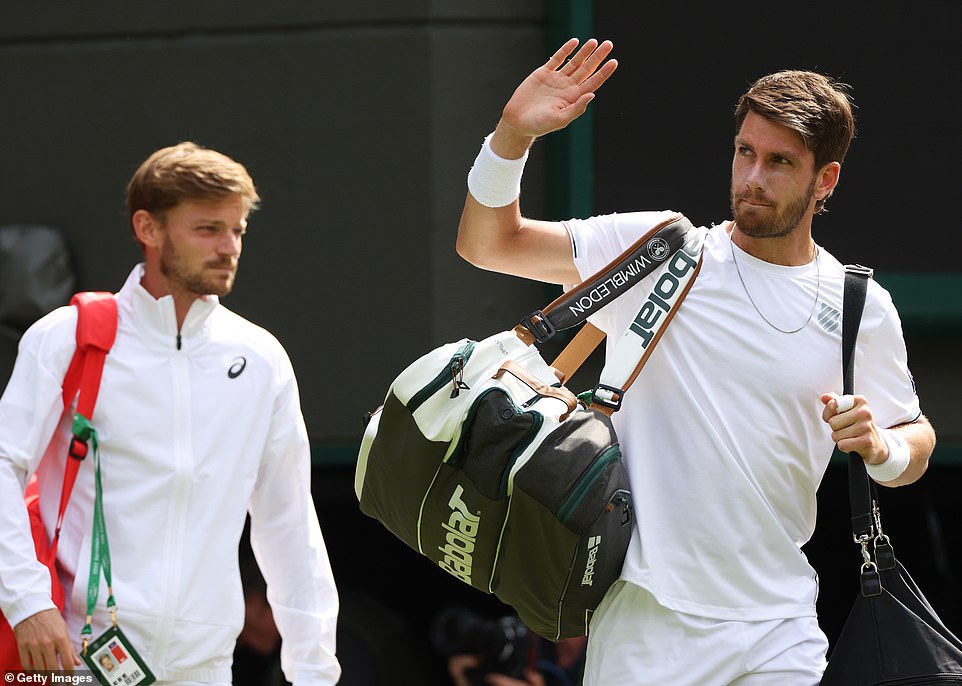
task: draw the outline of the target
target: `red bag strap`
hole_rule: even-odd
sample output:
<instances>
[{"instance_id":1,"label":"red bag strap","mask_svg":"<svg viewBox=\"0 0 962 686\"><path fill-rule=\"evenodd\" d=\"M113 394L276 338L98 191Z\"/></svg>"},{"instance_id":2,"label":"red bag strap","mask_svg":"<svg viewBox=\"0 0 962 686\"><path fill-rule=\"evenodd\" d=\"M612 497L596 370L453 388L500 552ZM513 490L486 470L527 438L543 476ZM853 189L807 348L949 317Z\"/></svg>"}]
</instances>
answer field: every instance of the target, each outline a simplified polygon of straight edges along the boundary
<instances>
[{"instance_id":1,"label":"red bag strap","mask_svg":"<svg viewBox=\"0 0 962 686\"><path fill-rule=\"evenodd\" d=\"M77 345L63 382L63 404L65 412L77 396L77 412L91 420L98 394L105 358L115 341L118 321L117 303L113 294L108 292L82 292L74 295L70 302L78 311L76 338ZM69 445L56 526L52 546L56 548L63 517L82 461L87 455L87 442L73 435Z\"/></svg>"}]
</instances>

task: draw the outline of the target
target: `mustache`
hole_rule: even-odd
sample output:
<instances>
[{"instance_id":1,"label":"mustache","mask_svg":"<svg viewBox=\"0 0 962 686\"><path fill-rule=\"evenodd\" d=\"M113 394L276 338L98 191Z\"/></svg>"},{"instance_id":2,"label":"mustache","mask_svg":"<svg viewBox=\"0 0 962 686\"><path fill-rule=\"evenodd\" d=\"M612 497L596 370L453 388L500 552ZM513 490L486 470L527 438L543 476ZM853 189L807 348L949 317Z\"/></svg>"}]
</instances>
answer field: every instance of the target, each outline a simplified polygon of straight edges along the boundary
<instances>
[{"instance_id":1,"label":"mustache","mask_svg":"<svg viewBox=\"0 0 962 686\"><path fill-rule=\"evenodd\" d=\"M237 258L225 258L220 260L212 260L205 263L205 267L212 268L227 268L236 270L238 262Z\"/></svg>"},{"instance_id":2,"label":"mustache","mask_svg":"<svg viewBox=\"0 0 962 686\"><path fill-rule=\"evenodd\" d=\"M756 204L773 205L774 203L767 197L764 194L750 191L746 191L735 196L735 200L744 200Z\"/></svg>"}]
</instances>

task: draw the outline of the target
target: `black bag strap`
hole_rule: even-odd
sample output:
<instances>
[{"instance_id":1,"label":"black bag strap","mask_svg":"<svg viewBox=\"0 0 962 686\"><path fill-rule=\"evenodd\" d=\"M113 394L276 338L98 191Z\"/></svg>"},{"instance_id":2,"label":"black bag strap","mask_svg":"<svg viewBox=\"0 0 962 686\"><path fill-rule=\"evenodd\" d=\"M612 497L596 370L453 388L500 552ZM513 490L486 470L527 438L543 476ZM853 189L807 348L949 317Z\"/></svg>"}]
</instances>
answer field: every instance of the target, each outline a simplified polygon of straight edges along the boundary
<instances>
[{"instance_id":1,"label":"black bag strap","mask_svg":"<svg viewBox=\"0 0 962 686\"><path fill-rule=\"evenodd\" d=\"M853 535L854 540L861 548L863 563L860 578L860 593L866 597L879 595L882 591L881 578L878 570L891 570L895 568L894 554L887 538L882 534L875 483L869 478L862 457L857 453L850 453L848 457L849 497ZM846 265L843 296L842 335L842 354L843 394L848 395L854 394L854 361L857 337L866 298L868 280L874 271L860 265ZM870 551L869 544L874 538L874 550Z\"/></svg>"},{"instance_id":2,"label":"black bag strap","mask_svg":"<svg viewBox=\"0 0 962 686\"><path fill-rule=\"evenodd\" d=\"M866 298L868 279L872 277L873 270L859 265L846 265L843 298L842 333L842 354L843 394L848 395L854 394L854 360L857 336ZM848 455L849 489L853 534L856 541L871 539L874 534L873 504L874 498L874 486L866 471L863 459L856 453Z\"/></svg>"}]
</instances>

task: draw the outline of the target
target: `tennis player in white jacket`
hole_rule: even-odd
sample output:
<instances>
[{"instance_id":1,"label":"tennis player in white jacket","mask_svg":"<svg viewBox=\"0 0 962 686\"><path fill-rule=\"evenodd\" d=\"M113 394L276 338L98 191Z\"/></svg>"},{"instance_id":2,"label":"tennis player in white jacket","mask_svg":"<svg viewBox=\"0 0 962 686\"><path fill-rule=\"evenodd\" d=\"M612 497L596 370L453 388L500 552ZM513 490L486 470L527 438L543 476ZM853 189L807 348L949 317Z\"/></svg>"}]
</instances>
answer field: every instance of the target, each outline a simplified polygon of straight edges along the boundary
<instances>
[{"instance_id":1,"label":"tennis player in white jacket","mask_svg":"<svg viewBox=\"0 0 962 686\"><path fill-rule=\"evenodd\" d=\"M260 200L245 167L217 152L184 142L152 154L132 177L127 191L131 227L145 254L117 295L119 320L116 342L107 357L93 423L99 434L102 459L102 499L119 628L159 681L229 684L234 643L244 621L244 604L236 550L249 511L252 547L268 585L268 596L282 639L281 661L285 677L295 684L335 684L341 672L334 653L338 595L311 496L309 446L292 365L275 336L224 308L217 299L232 290L248 216ZM15 367L0 404L0 609L14 628L22 662L28 667L53 669L74 667L87 614L95 487L93 459L82 465L62 529L57 561L67 594L66 611L59 613L52 602L48 571L36 559L23 500L24 485L37 472L44 523L51 533L57 511L72 414L62 408L61 383L75 347L76 309L64 306L38 321L23 337ZM91 623L94 640L111 626L103 579Z\"/></svg>"}]
</instances>

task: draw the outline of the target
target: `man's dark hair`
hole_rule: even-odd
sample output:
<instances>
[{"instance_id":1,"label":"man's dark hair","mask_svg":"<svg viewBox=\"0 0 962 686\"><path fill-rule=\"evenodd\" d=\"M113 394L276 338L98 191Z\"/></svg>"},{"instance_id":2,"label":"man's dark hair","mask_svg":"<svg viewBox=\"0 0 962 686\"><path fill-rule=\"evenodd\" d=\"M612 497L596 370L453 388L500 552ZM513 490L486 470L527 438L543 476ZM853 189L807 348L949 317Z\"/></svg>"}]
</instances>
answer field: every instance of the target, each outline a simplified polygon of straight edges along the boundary
<instances>
[{"instance_id":1,"label":"man's dark hair","mask_svg":"<svg viewBox=\"0 0 962 686\"><path fill-rule=\"evenodd\" d=\"M786 70L765 76L757 80L739 100L735 112L736 136L749 111L797 132L802 138L807 149L813 152L816 171L831 162L842 162L855 135L855 122L847 86L816 72L797 70ZM823 211L827 197L816 203L815 213Z\"/></svg>"}]
</instances>

